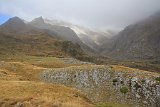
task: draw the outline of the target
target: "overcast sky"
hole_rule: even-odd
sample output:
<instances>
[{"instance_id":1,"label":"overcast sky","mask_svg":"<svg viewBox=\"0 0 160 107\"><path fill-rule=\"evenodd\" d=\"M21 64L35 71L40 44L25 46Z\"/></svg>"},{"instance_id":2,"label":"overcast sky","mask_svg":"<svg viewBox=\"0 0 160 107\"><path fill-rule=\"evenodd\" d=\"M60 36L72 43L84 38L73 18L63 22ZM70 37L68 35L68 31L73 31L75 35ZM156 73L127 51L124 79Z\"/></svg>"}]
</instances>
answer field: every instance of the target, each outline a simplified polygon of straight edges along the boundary
<instances>
[{"instance_id":1,"label":"overcast sky","mask_svg":"<svg viewBox=\"0 0 160 107\"><path fill-rule=\"evenodd\" d=\"M122 29L127 25L135 22L149 16L154 13L158 11L160 11L160 0L0 0L0 21L3 16L18 16L26 20L30 20L36 17L41 16L51 19L58 19L71 22L77 24L88 27L96 29L100 29L107 28L111 29L115 28L118 29Z\"/></svg>"}]
</instances>

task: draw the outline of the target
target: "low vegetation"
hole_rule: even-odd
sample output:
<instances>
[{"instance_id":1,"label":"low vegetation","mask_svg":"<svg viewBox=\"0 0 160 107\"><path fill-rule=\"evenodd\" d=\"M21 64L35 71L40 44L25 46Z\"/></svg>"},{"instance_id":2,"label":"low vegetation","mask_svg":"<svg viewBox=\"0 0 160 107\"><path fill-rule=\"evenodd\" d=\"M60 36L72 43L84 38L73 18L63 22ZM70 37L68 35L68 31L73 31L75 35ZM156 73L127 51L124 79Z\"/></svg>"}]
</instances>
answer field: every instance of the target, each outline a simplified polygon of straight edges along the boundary
<instances>
[{"instance_id":1,"label":"low vegetation","mask_svg":"<svg viewBox=\"0 0 160 107\"><path fill-rule=\"evenodd\" d=\"M124 104L111 103L105 103L99 102L101 103L97 103L96 106L97 107L130 107Z\"/></svg>"},{"instance_id":2,"label":"low vegetation","mask_svg":"<svg viewBox=\"0 0 160 107\"><path fill-rule=\"evenodd\" d=\"M75 89L68 88L64 86L55 84L48 84L39 82L27 81L0 81L1 86L0 91L0 106L3 107L13 107L11 106L18 107L35 107L39 106L44 107L93 107L93 104L79 91Z\"/></svg>"},{"instance_id":3,"label":"low vegetation","mask_svg":"<svg viewBox=\"0 0 160 107\"><path fill-rule=\"evenodd\" d=\"M1 95L0 100L0 105L10 106L14 105L15 106L20 105L29 106L40 105L50 107L50 106L65 107L90 107L94 106L99 107L128 107L125 105L121 104L117 104L117 102L112 100L116 99L116 97L112 97L113 96L114 92L108 91L105 87L106 92L110 92L109 93L100 95L101 99L104 96L111 97L113 98L112 99L110 103L98 103L94 105L80 93L77 90L73 89L73 97L66 93L60 92L62 91L66 92L66 87L59 85L53 84L52 83L53 87L48 86L46 83L41 83L37 76L39 76L39 73L49 68L55 69L60 71L64 69L65 66L66 73L68 71L74 72L78 70L81 71L89 71L87 72L93 71L97 69L103 72L103 69L111 69L114 73L118 72L122 72L126 75L133 73L131 72L133 71L138 74L139 77L144 76L148 78L150 75L155 73L145 71L117 65L95 65L91 63L87 63L83 64L79 63L74 64L75 62L74 60L70 60L69 63L65 62L64 58L41 56L18 55L1 55L0 58L0 84L2 84L3 85L0 90ZM120 92L125 95L129 90L127 87L123 87L117 92L121 93ZM121 82L116 76L115 77L111 79L111 83L117 83ZM62 87L58 89L54 88L58 86ZM5 87L4 83L6 83ZM144 72L142 73L139 72ZM42 85L39 84L44 84ZM43 87L43 92L42 90ZM8 89L13 89L11 90ZM22 97L19 96L21 95ZM74 99L73 101L71 100Z\"/></svg>"},{"instance_id":4,"label":"low vegetation","mask_svg":"<svg viewBox=\"0 0 160 107\"><path fill-rule=\"evenodd\" d=\"M128 88L126 86L122 86L124 87L120 88L120 92L124 94L124 95L128 92Z\"/></svg>"},{"instance_id":5,"label":"low vegetation","mask_svg":"<svg viewBox=\"0 0 160 107\"><path fill-rule=\"evenodd\" d=\"M159 81L160 83L160 77L158 77L157 76L156 81Z\"/></svg>"}]
</instances>

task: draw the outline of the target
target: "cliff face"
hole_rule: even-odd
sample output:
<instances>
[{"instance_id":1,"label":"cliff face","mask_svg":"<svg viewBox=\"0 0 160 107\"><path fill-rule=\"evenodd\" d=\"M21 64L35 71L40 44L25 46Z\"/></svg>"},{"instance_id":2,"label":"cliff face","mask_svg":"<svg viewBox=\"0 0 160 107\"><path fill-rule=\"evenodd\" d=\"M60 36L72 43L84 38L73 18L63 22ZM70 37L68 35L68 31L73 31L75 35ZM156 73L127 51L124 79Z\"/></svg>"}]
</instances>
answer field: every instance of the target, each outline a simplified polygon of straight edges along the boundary
<instances>
[{"instance_id":1,"label":"cliff face","mask_svg":"<svg viewBox=\"0 0 160 107\"><path fill-rule=\"evenodd\" d=\"M44 71L40 73L40 79L46 82L57 83L63 84L67 86L73 87L81 90L86 94L89 99L95 102L100 102L98 101L105 102L119 102L126 103L134 107L138 105L142 107L144 106L149 107L158 107L160 103L160 81L157 79L160 75L155 73L152 73L145 71L138 70L120 66L113 66L93 65L87 65L89 66L70 67L66 68L54 69L49 69ZM126 95L123 91L124 86L126 89Z\"/></svg>"},{"instance_id":2,"label":"cliff face","mask_svg":"<svg viewBox=\"0 0 160 107\"><path fill-rule=\"evenodd\" d=\"M127 59L156 59L160 58L159 54L160 52L159 50L160 46L160 13L158 13L146 19L131 25L130 25L127 27L116 36L114 37L105 44L104 45L102 49L104 55L107 55L116 59L126 60Z\"/></svg>"}]
</instances>

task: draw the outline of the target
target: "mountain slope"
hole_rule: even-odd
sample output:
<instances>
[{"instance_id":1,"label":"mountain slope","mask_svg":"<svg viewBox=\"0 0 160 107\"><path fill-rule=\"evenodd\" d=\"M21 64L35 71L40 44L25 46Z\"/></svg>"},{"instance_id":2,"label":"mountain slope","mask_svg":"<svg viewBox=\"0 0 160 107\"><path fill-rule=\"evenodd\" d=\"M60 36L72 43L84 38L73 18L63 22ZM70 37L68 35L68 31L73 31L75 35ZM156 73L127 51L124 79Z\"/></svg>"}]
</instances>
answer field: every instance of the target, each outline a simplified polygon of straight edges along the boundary
<instances>
[{"instance_id":1,"label":"mountain slope","mask_svg":"<svg viewBox=\"0 0 160 107\"><path fill-rule=\"evenodd\" d=\"M146 19L135 24L131 25L127 27L116 36L111 39L110 42L106 43L103 47L103 54L106 55L110 56L114 58L121 59L147 59L160 58L160 19L160 13L158 13Z\"/></svg>"},{"instance_id":2,"label":"mountain slope","mask_svg":"<svg viewBox=\"0 0 160 107\"><path fill-rule=\"evenodd\" d=\"M116 32L110 31L106 30L108 31L97 31L93 30L77 25L75 25L71 23L59 20L51 20L45 19L44 22L52 25L61 26L69 27L70 28L75 32L82 42L97 52L99 51L99 49L103 43L105 43L108 39L116 34Z\"/></svg>"},{"instance_id":3,"label":"mountain slope","mask_svg":"<svg viewBox=\"0 0 160 107\"><path fill-rule=\"evenodd\" d=\"M0 92L1 99L0 100L0 106L3 107L35 107L39 106L44 107L83 107L93 107L93 104L86 99L82 93L75 89L73 89L66 87L62 85L54 84L48 84L40 82L26 81L0 81L1 85Z\"/></svg>"},{"instance_id":4,"label":"mountain slope","mask_svg":"<svg viewBox=\"0 0 160 107\"><path fill-rule=\"evenodd\" d=\"M37 28L24 23L20 18L16 17L9 19L7 22L0 26L0 44L1 54L25 54L29 55L48 56L54 56L59 57L70 56L77 57L75 56L80 56L85 54L85 53L81 48L80 46L71 42L69 42L62 40L58 38L59 35L52 31L52 33L48 30L39 29ZM74 56L73 55L73 53L76 53L76 55ZM68 51L66 51L64 49L65 47Z\"/></svg>"},{"instance_id":5,"label":"mountain slope","mask_svg":"<svg viewBox=\"0 0 160 107\"><path fill-rule=\"evenodd\" d=\"M94 52L93 50L82 42L74 31L68 27L53 25L46 23L42 17L38 17L40 18L37 18L27 24L35 27L36 27L40 29L45 29L50 30L51 35L53 32L57 34L59 39L66 41L70 41L74 43L75 44L76 44L80 45L82 49L86 52L90 54L93 54Z\"/></svg>"},{"instance_id":6,"label":"mountain slope","mask_svg":"<svg viewBox=\"0 0 160 107\"><path fill-rule=\"evenodd\" d=\"M57 33L60 37L62 39L66 41L71 41L75 43L80 43L81 41L80 40L74 32L74 30L73 32L70 28L61 26L55 26L48 24L45 23L43 18L42 17L38 17L40 18L37 18L30 22L28 24L41 29L47 29Z\"/></svg>"}]
</instances>

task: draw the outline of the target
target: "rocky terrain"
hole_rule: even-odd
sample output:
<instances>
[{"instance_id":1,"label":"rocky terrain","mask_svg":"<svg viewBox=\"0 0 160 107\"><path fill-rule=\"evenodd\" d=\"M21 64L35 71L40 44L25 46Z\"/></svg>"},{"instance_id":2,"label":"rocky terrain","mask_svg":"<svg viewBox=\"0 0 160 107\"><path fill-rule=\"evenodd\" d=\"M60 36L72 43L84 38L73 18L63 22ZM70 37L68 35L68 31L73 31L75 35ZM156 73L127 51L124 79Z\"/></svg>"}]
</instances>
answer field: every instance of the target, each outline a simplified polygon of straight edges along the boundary
<instances>
[{"instance_id":1,"label":"rocky terrain","mask_svg":"<svg viewBox=\"0 0 160 107\"><path fill-rule=\"evenodd\" d=\"M136 23L128 26L116 36L112 38L105 44L104 45L102 51L103 51L102 53L116 59L127 60L138 60L151 59L149 60L155 59L159 60L160 50L159 51L160 45L160 32L159 34L160 28L160 12L150 16L150 17Z\"/></svg>"},{"instance_id":2,"label":"rocky terrain","mask_svg":"<svg viewBox=\"0 0 160 107\"><path fill-rule=\"evenodd\" d=\"M107 102L126 103L134 107L138 107L136 106L145 107L158 107L160 103L160 86L159 82L160 75L156 73L149 73L148 71L144 71L136 69L132 69L127 67L119 66L107 65L109 66L101 65L86 65L82 66L79 66L71 67L56 69L47 69L40 73L40 77L39 78L45 82L54 83L58 83L62 84L82 90L92 102ZM121 91L125 86L127 91L126 93L122 91Z\"/></svg>"}]
</instances>

